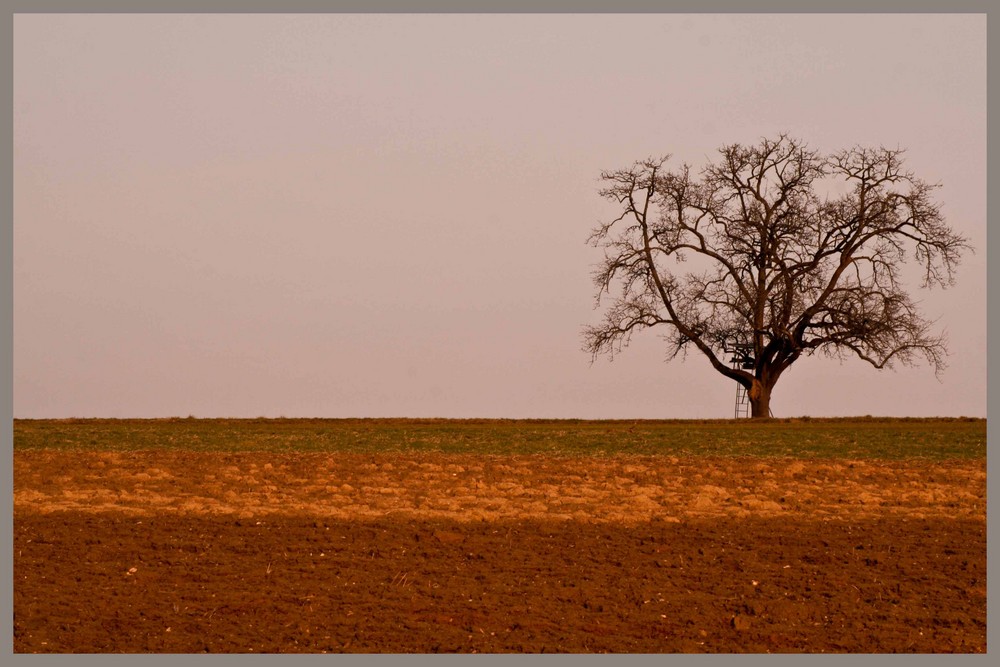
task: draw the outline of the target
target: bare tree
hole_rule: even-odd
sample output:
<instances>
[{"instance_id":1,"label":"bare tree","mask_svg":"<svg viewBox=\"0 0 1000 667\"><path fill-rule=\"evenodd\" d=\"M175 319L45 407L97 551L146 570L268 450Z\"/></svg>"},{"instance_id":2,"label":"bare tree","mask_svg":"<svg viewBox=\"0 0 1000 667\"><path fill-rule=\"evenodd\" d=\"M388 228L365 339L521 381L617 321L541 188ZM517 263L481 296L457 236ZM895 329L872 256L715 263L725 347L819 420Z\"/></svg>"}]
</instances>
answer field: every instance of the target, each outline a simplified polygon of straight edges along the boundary
<instances>
[{"instance_id":1,"label":"bare tree","mask_svg":"<svg viewBox=\"0 0 1000 667\"><path fill-rule=\"evenodd\" d=\"M619 351L637 330L656 327L665 330L670 359L692 348L703 355L717 372L746 388L753 417L768 417L772 390L784 371L802 356L819 352L841 358L853 354L878 369L925 360L939 372L944 368L945 341L922 316L903 286L902 268L910 255L919 264L923 287L951 285L960 256L970 245L946 224L932 195L934 188L903 168L902 150L857 147L823 156L785 134L752 146L728 145L696 176L687 164L672 172L664 167L670 156L635 163L631 168L603 173L602 196L621 205L621 216L594 229L589 242L605 250L605 258L593 275L599 305L603 295L612 297L601 324L584 329L585 347L594 357ZM745 363L732 368L726 354L736 344L746 351ZM838 185L843 195L830 194Z\"/></svg>"}]
</instances>

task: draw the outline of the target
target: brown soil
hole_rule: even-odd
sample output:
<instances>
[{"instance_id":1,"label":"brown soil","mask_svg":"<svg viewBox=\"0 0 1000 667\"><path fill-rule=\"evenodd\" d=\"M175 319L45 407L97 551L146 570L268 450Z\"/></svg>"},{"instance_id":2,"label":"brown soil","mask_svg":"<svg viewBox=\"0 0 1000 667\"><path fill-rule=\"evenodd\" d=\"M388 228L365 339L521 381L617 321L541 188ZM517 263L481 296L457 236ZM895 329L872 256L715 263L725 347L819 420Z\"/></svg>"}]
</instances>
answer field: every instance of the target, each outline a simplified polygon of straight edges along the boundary
<instances>
[{"instance_id":1,"label":"brown soil","mask_svg":"<svg viewBox=\"0 0 1000 667\"><path fill-rule=\"evenodd\" d=\"M14 651L21 652L980 652L986 651L986 474L984 461L896 462L650 457L574 458L424 454L395 455L149 452L125 453L22 451L14 454Z\"/></svg>"}]
</instances>

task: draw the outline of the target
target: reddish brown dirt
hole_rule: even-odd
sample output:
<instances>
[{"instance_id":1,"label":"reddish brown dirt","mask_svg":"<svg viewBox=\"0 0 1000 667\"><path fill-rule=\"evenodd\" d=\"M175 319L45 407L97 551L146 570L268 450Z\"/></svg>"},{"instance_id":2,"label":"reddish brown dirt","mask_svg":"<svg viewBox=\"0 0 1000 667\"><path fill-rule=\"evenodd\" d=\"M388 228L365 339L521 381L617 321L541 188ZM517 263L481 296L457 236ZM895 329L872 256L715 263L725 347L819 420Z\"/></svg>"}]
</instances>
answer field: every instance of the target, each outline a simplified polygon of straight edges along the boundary
<instances>
[{"instance_id":1,"label":"reddish brown dirt","mask_svg":"<svg viewBox=\"0 0 1000 667\"><path fill-rule=\"evenodd\" d=\"M132 454L17 452L14 458L14 650L22 652L983 652L986 648L985 462L859 462L640 457L591 458L495 457L429 454L407 456L141 453Z\"/></svg>"}]
</instances>

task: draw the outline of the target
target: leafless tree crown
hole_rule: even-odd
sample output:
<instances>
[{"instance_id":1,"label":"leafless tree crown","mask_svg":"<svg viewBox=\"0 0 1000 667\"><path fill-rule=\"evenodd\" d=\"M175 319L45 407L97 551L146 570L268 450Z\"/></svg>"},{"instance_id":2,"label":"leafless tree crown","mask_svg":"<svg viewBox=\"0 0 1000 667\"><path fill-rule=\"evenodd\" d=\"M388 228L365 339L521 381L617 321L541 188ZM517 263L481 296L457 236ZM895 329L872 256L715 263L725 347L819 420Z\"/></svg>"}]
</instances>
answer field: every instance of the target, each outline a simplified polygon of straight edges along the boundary
<instances>
[{"instance_id":1,"label":"leafless tree crown","mask_svg":"<svg viewBox=\"0 0 1000 667\"><path fill-rule=\"evenodd\" d=\"M668 156L637 162L629 168L602 173L602 196L618 204L622 214L592 231L589 241L606 252L593 276L598 298L611 297L602 322L585 330L585 349L595 355L618 352L636 330L660 326L668 336L671 357L694 347L722 374L768 393L780 374L801 356L818 352L838 356L851 353L878 368L925 359L939 372L944 366L945 341L923 318L902 283L901 268L911 256L921 266L922 286L952 285L956 265L969 244L946 224L932 196L934 187L903 168L903 150L856 147L823 156L787 134L751 146L731 145L720 148L717 159L695 174L688 165L667 169ZM726 362L722 347L734 340L753 346L754 369L733 369ZM836 183L843 194L829 194Z\"/></svg>"}]
</instances>

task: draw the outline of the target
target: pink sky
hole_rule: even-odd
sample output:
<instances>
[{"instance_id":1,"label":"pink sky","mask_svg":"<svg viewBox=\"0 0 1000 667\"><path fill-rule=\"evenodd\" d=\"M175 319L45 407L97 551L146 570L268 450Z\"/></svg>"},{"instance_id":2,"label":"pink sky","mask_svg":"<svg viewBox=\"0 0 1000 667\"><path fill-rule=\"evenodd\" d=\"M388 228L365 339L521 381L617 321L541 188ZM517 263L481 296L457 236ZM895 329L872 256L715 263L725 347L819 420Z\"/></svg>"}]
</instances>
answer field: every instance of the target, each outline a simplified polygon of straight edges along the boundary
<instances>
[{"instance_id":1,"label":"pink sky","mask_svg":"<svg viewBox=\"0 0 1000 667\"><path fill-rule=\"evenodd\" d=\"M908 148L907 165L925 180L942 183L937 195L947 218L978 250L960 266L956 288L918 292L925 313L947 331L952 355L940 381L929 367L880 372L857 360L802 359L779 381L771 402L775 415L986 416L986 18L974 15L108 15L15 15L14 21L14 417L197 416L708 418L732 416L735 387L696 356L664 364L666 349L655 332L642 334L613 363L581 352L580 328L599 319L589 275L601 252L584 243L592 226L616 213L598 196L600 172L665 152L699 167L722 143L750 143L785 130L824 152L864 144Z\"/></svg>"}]
</instances>

